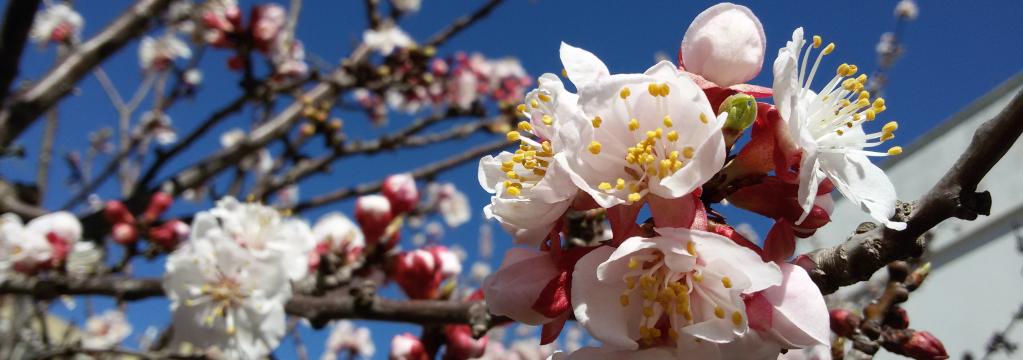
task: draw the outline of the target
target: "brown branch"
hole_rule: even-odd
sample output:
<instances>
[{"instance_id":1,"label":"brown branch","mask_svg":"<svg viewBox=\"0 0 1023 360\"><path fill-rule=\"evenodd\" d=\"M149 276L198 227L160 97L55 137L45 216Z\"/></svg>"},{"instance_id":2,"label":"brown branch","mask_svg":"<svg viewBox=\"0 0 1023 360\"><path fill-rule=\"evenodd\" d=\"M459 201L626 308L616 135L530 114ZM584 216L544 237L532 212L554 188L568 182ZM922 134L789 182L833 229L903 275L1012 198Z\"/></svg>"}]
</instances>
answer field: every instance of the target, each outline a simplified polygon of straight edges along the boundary
<instances>
[{"instance_id":1,"label":"brown branch","mask_svg":"<svg viewBox=\"0 0 1023 360\"><path fill-rule=\"evenodd\" d=\"M424 44L424 46L431 47L437 47L442 45L459 33L485 17L504 1L502 0L491 0L470 14L468 14L456 20L447 27L443 29Z\"/></svg>"},{"instance_id":2,"label":"brown branch","mask_svg":"<svg viewBox=\"0 0 1023 360\"><path fill-rule=\"evenodd\" d=\"M430 177L464 163L468 161L477 160L482 156L502 149L512 145L509 141L503 139L481 145L454 156L419 168L411 172L412 176L418 179ZM306 202L299 203L293 209L295 213L326 205L356 196L370 194L379 191L382 185L381 181L361 183L352 187L339 189L313 198Z\"/></svg>"},{"instance_id":3,"label":"brown branch","mask_svg":"<svg viewBox=\"0 0 1023 360\"><path fill-rule=\"evenodd\" d=\"M891 262L919 256L923 250L922 235L944 220L951 218L973 220L979 215L988 215L991 204L991 195L987 192L976 192L979 182L1012 146L1023 131L1023 92L1017 94L1005 109L997 116L981 125L976 131L970 144L950 170L925 194L916 202L911 211L901 211L896 217L907 222L907 228L901 232L879 227L858 232L845 242L830 248L819 249L807 255L817 265L809 274L824 294L832 293L840 287L866 280L877 270Z\"/></svg>"},{"instance_id":4,"label":"brown branch","mask_svg":"<svg viewBox=\"0 0 1023 360\"><path fill-rule=\"evenodd\" d=\"M417 120L412 124L391 134L369 141L359 141L336 147L331 153L314 159L306 159L298 163L281 176L266 178L266 182L262 183L253 190L252 195L260 199L288 185L296 182L317 172L328 170L331 163L343 157L359 154L367 155L385 151L391 151L429 145L457 138L463 138L485 127L490 121L474 121L436 134L417 136L411 136L429 126L451 118L468 114L456 111L449 111L448 113L438 114Z\"/></svg>"},{"instance_id":5,"label":"brown branch","mask_svg":"<svg viewBox=\"0 0 1023 360\"><path fill-rule=\"evenodd\" d=\"M71 91L75 84L100 63L119 50L132 39L142 34L152 24L155 17L169 6L172 0L139 0L129 9L121 15L102 31L70 52L64 60L32 86L12 99L11 103L0 111L0 147L6 147L24 131L29 125Z\"/></svg>"},{"instance_id":6,"label":"brown branch","mask_svg":"<svg viewBox=\"0 0 1023 360\"><path fill-rule=\"evenodd\" d=\"M284 307L287 313L309 319L316 326L324 326L329 320L346 318L403 322L419 324L471 324L481 332L506 319L488 314L485 304L481 301L402 300L380 299L369 286L361 286L350 295L334 293L325 297L295 294ZM85 279L75 279L60 277L46 279L12 276L0 283L0 294L11 294L30 295L37 299L49 300L64 295L104 295L127 301L139 300L164 295L161 280L154 278L96 277Z\"/></svg>"},{"instance_id":7,"label":"brown branch","mask_svg":"<svg viewBox=\"0 0 1023 360\"><path fill-rule=\"evenodd\" d=\"M6 9L2 31L0 35L0 102L5 99L14 80L18 75L21 56L39 5L41 0L28 0L24 1L10 1Z\"/></svg>"}]
</instances>

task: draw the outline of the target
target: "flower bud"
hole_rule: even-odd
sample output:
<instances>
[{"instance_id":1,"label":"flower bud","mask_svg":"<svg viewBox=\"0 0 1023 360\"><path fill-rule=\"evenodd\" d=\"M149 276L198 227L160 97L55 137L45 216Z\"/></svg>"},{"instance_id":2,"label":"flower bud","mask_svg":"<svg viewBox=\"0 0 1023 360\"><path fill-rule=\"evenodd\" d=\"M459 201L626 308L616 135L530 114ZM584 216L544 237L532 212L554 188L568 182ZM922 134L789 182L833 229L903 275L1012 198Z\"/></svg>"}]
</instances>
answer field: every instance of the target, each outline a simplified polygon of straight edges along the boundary
<instances>
[{"instance_id":1,"label":"flower bud","mask_svg":"<svg viewBox=\"0 0 1023 360\"><path fill-rule=\"evenodd\" d=\"M905 354L916 359L948 359L947 353L941 341L928 332L924 331L918 331L913 333L908 342L904 346Z\"/></svg>"},{"instance_id":2,"label":"flower bud","mask_svg":"<svg viewBox=\"0 0 1023 360\"><path fill-rule=\"evenodd\" d=\"M258 48L264 51L268 50L271 43L278 35L285 25L287 14L286 10L282 6L275 4L267 4L254 7L252 11L251 36L255 41Z\"/></svg>"},{"instance_id":3,"label":"flower bud","mask_svg":"<svg viewBox=\"0 0 1023 360\"><path fill-rule=\"evenodd\" d=\"M137 231L134 225L130 223L119 222L114 225L111 232L111 236L114 241L122 245L127 245L134 244L137 240Z\"/></svg>"},{"instance_id":4,"label":"flower bud","mask_svg":"<svg viewBox=\"0 0 1023 360\"><path fill-rule=\"evenodd\" d=\"M444 359L451 360L462 360L476 358L483 355L488 341L486 335L478 339L473 338L470 325L451 325L446 327L444 331L447 344Z\"/></svg>"},{"instance_id":5,"label":"flower bud","mask_svg":"<svg viewBox=\"0 0 1023 360\"><path fill-rule=\"evenodd\" d=\"M443 246L432 246L427 248L428 251L434 255L439 262L439 270L444 278L450 278L457 277L462 270L461 261L456 253Z\"/></svg>"},{"instance_id":6,"label":"flower bud","mask_svg":"<svg viewBox=\"0 0 1023 360\"><path fill-rule=\"evenodd\" d=\"M104 216L109 224L126 223L134 223L134 216L129 212L127 208L121 201L112 200L107 202L104 211Z\"/></svg>"},{"instance_id":7,"label":"flower bud","mask_svg":"<svg viewBox=\"0 0 1023 360\"><path fill-rule=\"evenodd\" d=\"M394 217L390 203L387 198L381 195L367 195L359 198L356 202L355 217L365 235L367 243L373 245L378 244Z\"/></svg>"},{"instance_id":8,"label":"flower bud","mask_svg":"<svg viewBox=\"0 0 1023 360\"><path fill-rule=\"evenodd\" d=\"M414 179L411 174L407 173L389 175L384 181L382 187L382 194L389 200L394 213L398 214L408 212L416 208L419 201L419 193Z\"/></svg>"},{"instance_id":9,"label":"flower bud","mask_svg":"<svg viewBox=\"0 0 1023 360\"><path fill-rule=\"evenodd\" d=\"M830 326L833 332L840 336L845 337L851 336L859 326L861 320L859 316L846 309L834 309L830 311Z\"/></svg>"},{"instance_id":10,"label":"flower bud","mask_svg":"<svg viewBox=\"0 0 1023 360\"><path fill-rule=\"evenodd\" d=\"M419 338L411 333L404 333L393 337L391 344L391 352L389 356L389 360L428 360L429 358L424 346Z\"/></svg>"},{"instance_id":11,"label":"flower bud","mask_svg":"<svg viewBox=\"0 0 1023 360\"><path fill-rule=\"evenodd\" d=\"M899 329L904 329L908 328L910 322L907 311L903 308L899 306L893 306L886 315L884 319L884 325L892 328Z\"/></svg>"},{"instance_id":12,"label":"flower bud","mask_svg":"<svg viewBox=\"0 0 1023 360\"><path fill-rule=\"evenodd\" d=\"M189 225L179 220L175 219L167 222L157 227L150 229L149 234L149 240L165 249L172 249L176 248L178 244L186 239L189 235L190 229Z\"/></svg>"},{"instance_id":13,"label":"flower bud","mask_svg":"<svg viewBox=\"0 0 1023 360\"><path fill-rule=\"evenodd\" d=\"M406 294L413 299L436 299L439 287L444 278L442 271L439 257L430 251L418 249L413 251L399 254L395 266L394 279Z\"/></svg>"},{"instance_id":14,"label":"flower bud","mask_svg":"<svg viewBox=\"0 0 1023 360\"><path fill-rule=\"evenodd\" d=\"M156 192L151 196L148 206L143 214L143 218L145 221L152 222L158 219L173 203L173 198L170 194L163 192Z\"/></svg>"},{"instance_id":15,"label":"flower bud","mask_svg":"<svg viewBox=\"0 0 1023 360\"><path fill-rule=\"evenodd\" d=\"M723 130L732 132L739 134L753 124L757 117L757 110L758 106L753 96L742 93L736 93L726 98L721 104L719 108L718 113L728 112L728 117L723 126Z\"/></svg>"}]
</instances>

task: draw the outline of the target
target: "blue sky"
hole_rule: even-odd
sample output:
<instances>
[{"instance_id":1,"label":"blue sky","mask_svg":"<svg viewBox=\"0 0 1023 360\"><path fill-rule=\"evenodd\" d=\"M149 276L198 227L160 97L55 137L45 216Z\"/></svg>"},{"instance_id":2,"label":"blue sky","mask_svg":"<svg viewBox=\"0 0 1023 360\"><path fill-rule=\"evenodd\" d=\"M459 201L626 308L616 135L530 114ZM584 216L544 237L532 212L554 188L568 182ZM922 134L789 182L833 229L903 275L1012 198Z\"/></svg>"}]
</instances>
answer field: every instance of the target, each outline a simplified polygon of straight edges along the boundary
<instances>
[{"instance_id":1,"label":"blue sky","mask_svg":"<svg viewBox=\"0 0 1023 360\"><path fill-rule=\"evenodd\" d=\"M886 94L888 110L882 119L900 121L896 142L904 146L1023 68L1023 49L1016 34L1023 33L1023 2L986 1L921 3L920 17L906 28L902 39L907 51L891 72ZM638 72L653 64L655 54L660 52L674 58L681 38L693 16L715 2L697 1L652 1L646 2L599 0L558 1L552 0L509 0L484 21L438 50L444 56L459 50L478 51L490 57L516 56L532 75L561 70L556 51L561 40L594 52L615 72ZM768 40L767 65L797 25L838 45L827 66L835 66L843 62L854 63L869 74L876 65L874 47L882 33L894 28L893 1L800 2L757 2L749 6L763 22ZM366 24L361 1L306 1L297 32L308 52L333 64L352 50ZM490 138L479 134L465 140L397 155L384 154L369 158L348 159L335 165L334 173L314 177L301 184L303 197L368 180L454 154ZM60 105L61 122L56 149L58 154L87 147L86 133L104 126L116 127L116 113L93 76L83 79L74 95ZM226 51L212 50L201 63L205 78L199 97L183 101L169 113L178 129L191 129L212 111L237 95L238 74L225 70ZM448 229L444 244L458 244L474 254L482 209L489 197L475 183L475 164L468 164L442 175L439 180L454 182L468 195L475 213L471 222L457 229ZM456 17L468 12L484 2L424 0L423 11L403 19L400 25L421 41ZM137 64L137 43L102 64L122 94L130 94L142 76ZM166 176L218 148L217 135L231 128L249 126L253 114L249 110L219 125L207 138L167 167ZM85 37L92 36L131 2L126 0L76 1L86 20ZM41 135L41 126L33 126L20 140L32 151L26 160L0 159L0 170L5 177L31 182L35 172L34 147ZM150 300L129 304L129 315L136 326L132 339L150 324L161 328L169 317L164 300ZM344 119L351 138L371 138L407 124L412 118L393 114L389 127L371 128L360 113L334 111ZM54 50L27 47L21 73L25 79L37 78L53 64ZM409 325L359 322L372 328L378 352L375 358L385 359L391 335L406 331L417 333L419 328ZM56 209L71 193L62 183L68 172L62 161L55 160L46 205ZM327 334L304 329L301 336L315 358ZM137 262L137 275L154 277L162 271L162 263ZM351 213L352 203L346 202L306 213L310 220L331 209ZM172 212L184 214L208 207L209 203L176 205ZM734 211L725 213L736 221L752 221L763 232L766 224ZM507 248L508 238L495 227L498 256ZM282 359L293 357L292 342L286 341L278 353ZM772 78L768 67L752 83L770 85ZM116 196L116 185L109 182L98 191L105 197ZM81 321L82 311L64 312ZM95 299L99 307L111 305L107 299ZM245 7L261 2L242 1ZM392 288L384 293L398 296Z\"/></svg>"}]
</instances>

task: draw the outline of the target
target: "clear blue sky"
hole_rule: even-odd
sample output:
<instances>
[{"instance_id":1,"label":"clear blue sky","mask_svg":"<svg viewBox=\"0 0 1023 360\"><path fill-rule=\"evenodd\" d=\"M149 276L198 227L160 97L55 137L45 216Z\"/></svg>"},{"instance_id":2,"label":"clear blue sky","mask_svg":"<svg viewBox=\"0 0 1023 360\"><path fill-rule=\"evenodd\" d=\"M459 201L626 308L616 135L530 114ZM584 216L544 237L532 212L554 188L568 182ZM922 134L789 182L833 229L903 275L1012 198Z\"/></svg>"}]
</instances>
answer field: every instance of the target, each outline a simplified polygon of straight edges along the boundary
<instances>
[{"instance_id":1,"label":"clear blue sky","mask_svg":"<svg viewBox=\"0 0 1023 360\"><path fill-rule=\"evenodd\" d=\"M971 1L965 2L921 2L920 17L906 28L903 39L907 52L891 72L886 97L889 110L883 115L900 123L897 141L904 146L1012 75L1023 70L1023 47L1017 35L1023 32L1023 1ZM532 75L561 70L556 51L561 40L595 52L615 72L638 72L653 64L655 53L662 52L673 58L690 20L713 1L651 1L644 3L606 0L568 1L540 0L509 0L484 21L440 49L441 56L460 50L478 51L490 57L516 56ZM876 66L874 47L882 33L893 28L892 9L896 1L851 1L801 2L760 2L749 5L764 24L768 42L768 65L797 25L838 44L829 67L844 62L855 63L868 72ZM361 1L305 1L297 36L305 42L307 52L333 63L351 51L366 24ZM333 174L318 176L302 183L301 193L306 196L378 177L452 154L488 139L480 134L463 141L404 154L352 159L336 164ZM81 81L77 94L60 105L61 121L56 150L58 154L87 148L86 133L102 126L116 127L116 114L94 77ZM226 52L214 49L201 63L206 78L199 97L181 102L170 113L178 129L191 129L214 109L236 96L237 73L225 71ZM488 195L476 186L475 164L469 164L440 176L441 180L455 182L469 197L475 212L471 223L448 231L444 243L457 243L474 253L481 216L478 211L488 202ZM404 19L400 25L421 41L456 17L484 2L424 0L423 10ZM136 43L103 64L122 94L129 94L141 78L137 63ZM131 2L126 0L76 1L86 19L85 38L96 33ZM130 304L128 313L136 329L128 345L149 325L162 327L169 317L166 300L148 300ZM41 135L41 126L34 126L20 138L32 151L28 160L0 160L3 176L29 182L34 178L35 146ZM253 117L249 111L216 128L211 136L166 168L172 172L219 148L216 135L233 127L247 127ZM387 128L371 128L359 113L334 112L346 120L346 128L352 138L370 138L408 123L412 118L395 116ZM23 78L39 77L53 64L54 50L28 47L23 62ZM418 333L417 326L361 322L373 328L378 360L386 358L392 334L406 331ZM54 164L46 206L58 207L70 192L62 185L68 170L58 158ZM327 334L303 330L302 335L313 357L317 357ZM138 262L137 275L154 277L162 271L162 263ZM353 204L349 202L305 214L312 220L327 210L350 212ZM179 205L172 210L177 213L189 213L210 205ZM496 228L499 255L507 248L508 238ZM771 75L768 66L753 83L771 85ZM292 344L287 339L278 354L283 358L293 358ZM108 183L99 192L107 198L116 195L114 183ZM732 220L748 221L752 218L732 211ZM105 298L95 302L101 307L111 305ZM81 310L69 315L80 322ZM753 222L764 232L765 223ZM245 7L259 2L242 1Z\"/></svg>"}]
</instances>

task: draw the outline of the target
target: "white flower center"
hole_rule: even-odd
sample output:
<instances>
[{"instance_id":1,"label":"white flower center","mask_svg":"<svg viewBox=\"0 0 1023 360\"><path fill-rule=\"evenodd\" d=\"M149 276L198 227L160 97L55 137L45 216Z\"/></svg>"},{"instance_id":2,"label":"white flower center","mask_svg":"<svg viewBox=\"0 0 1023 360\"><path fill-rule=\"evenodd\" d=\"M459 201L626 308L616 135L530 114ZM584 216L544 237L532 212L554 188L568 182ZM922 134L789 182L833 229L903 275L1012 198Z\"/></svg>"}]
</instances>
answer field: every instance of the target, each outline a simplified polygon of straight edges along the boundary
<instances>
[{"instance_id":1,"label":"white flower center","mask_svg":"<svg viewBox=\"0 0 1023 360\"><path fill-rule=\"evenodd\" d=\"M872 156L899 155L903 150L897 146L890 148L887 152L865 151L861 149L877 146L894 137L894 132L899 126L894 120L883 126L882 131L862 136L851 136L850 129L861 126L865 122L874 120L877 115L886 109L884 98L876 98L872 102L868 91L863 90L868 78L864 73L854 77L858 70L857 66L843 63L837 68L835 76L816 94L809 89L824 56L830 54L835 48L834 43L830 43L820 51L808 75L806 73L809 57L813 49L821 47L822 41L821 37L815 35L812 42L807 44L805 53L799 67L799 83L800 87L797 101L805 105L804 122L800 125L808 130L815 142L817 150L822 152L839 153L854 152Z\"/></svg>"},{"instance_id":2,"label":"white flower center","mask_svg":"<svg viewBox=\"0 0 1023 360\"><path fill-rule=\"evenodd\" d=\"M250 296L251 292L243 289L241 284L235 277L226 275L218 269L214 280L200 286L196 296L185 301L185 306L194 306L202 304L210 304L204 316L204 324L211 328L217 318L224 318L226 326L225 332L231 336L237 331L234 322L233 311L238 308L244 306L244 301Z\"/></svg>"}]
</instances>

